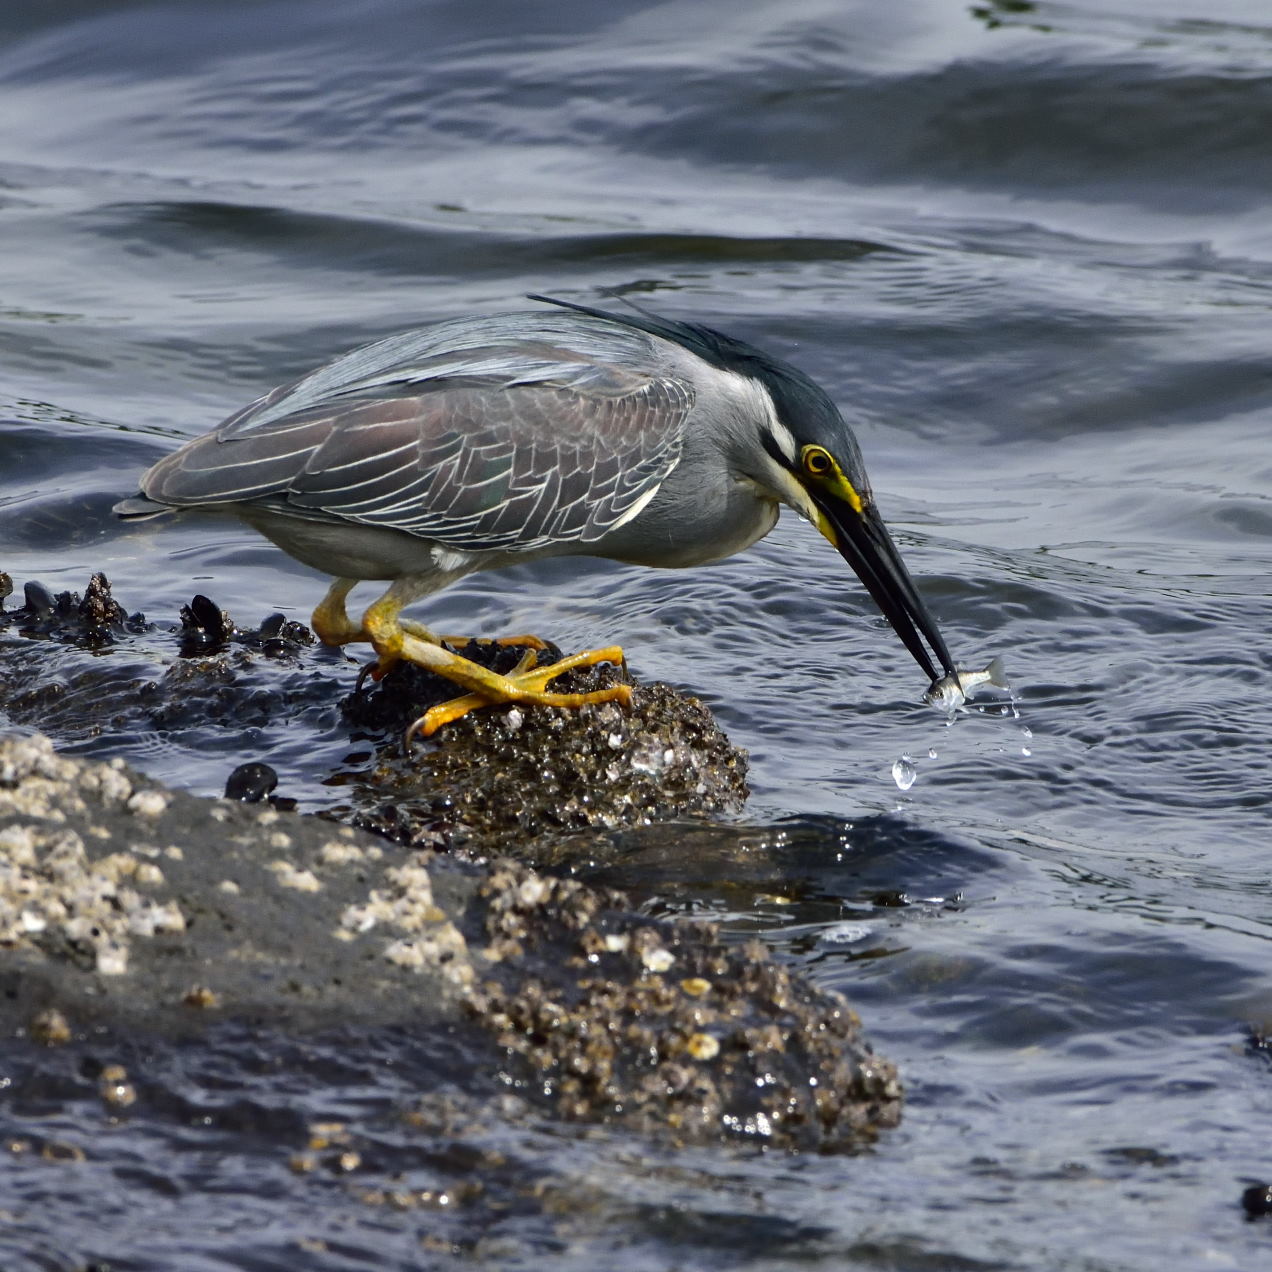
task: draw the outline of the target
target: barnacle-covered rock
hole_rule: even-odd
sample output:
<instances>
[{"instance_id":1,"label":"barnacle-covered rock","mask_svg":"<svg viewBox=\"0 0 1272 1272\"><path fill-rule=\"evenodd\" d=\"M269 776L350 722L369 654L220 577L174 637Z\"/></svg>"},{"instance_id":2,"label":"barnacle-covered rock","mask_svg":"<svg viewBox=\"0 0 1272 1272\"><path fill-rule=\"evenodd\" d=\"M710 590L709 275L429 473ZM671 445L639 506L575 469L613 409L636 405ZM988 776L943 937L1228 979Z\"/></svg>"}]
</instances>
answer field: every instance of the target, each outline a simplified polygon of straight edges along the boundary
<instances>
[{"instance_id":1,"label":"barnacle-covered rock","mask_svg":"<svg viewBox=\"0 0 1272 1272\"><path fill-rule=\"evenodd\" d=\"M402 843L464 849L474 853L503 852L534 860L562 837L574 832L635 826L685 815L738 811L748 795L746 753L730 743L702 702L665 684L633 682L630 708L608 703L575 709L494 705L449 724L431 740L404 748L399 740L407 725L435 703L456 695L453 684L407 664L394 669L381 684L358 691L342 704L347 718L363 727L377 729L386 739L369 768L347 776L351 800L341 815ZM553 686L564 692L585 692L615 684L625 672L607 664L566 673ZM521 651L474 641L463 653L504 672ZM561 656L551 647L541 655L546 663Z\"/></svg>"},{"instance_id":2,"label":"barnacle-covered rock","mask_svg":"<svg viewBox=\"0 0 1272 1272\"><path fill-rule=\"evenodd\" d=\"M448 1056L444 1068L477 1084L498 1071L529 1101L565 1118L621 1124L678 1143L741 1139L791 1148L839 1149L856 1145L897 1120L901 1094L892 1065L870 1053L848 1004L770 959L759 943L730 949L707 924L658 922L632 913L624 894L542 874L505 858L481 867L260 803L205 799L167 789L114 761L100 764L60 756L43 736L0 739L0 1034L63 1048L102 1034L195 1036L229 1020L284 1033L394 1029L427 1032Z\"/></svg>"}]
</instances>

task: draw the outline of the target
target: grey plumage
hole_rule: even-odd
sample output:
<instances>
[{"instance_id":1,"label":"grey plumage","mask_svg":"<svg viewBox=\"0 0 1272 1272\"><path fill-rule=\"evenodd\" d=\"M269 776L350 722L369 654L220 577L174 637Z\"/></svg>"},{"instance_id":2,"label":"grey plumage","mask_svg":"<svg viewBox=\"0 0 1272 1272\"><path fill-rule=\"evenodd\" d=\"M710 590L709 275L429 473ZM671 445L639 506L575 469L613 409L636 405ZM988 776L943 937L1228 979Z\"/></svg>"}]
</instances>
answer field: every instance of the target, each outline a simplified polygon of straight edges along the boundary
<instances>
[{"instance_id":1,"label":"grey plumage","mask_svg":"<svg viewBox=\"0 0 1272 1272\"><path fill-rule=\"evenodd\" d=\"M692 386L682 380L578 360L576 351L547 342L579 335L554 314L555 322L482 324L481 338L530 328L543 347L526 353L462 344L474 324L462 320L378 343L272 393L158 464L142 480L146 498L172 507L253 504L259 513L306 519L342 520L400 531L463 551L537 550L564 543L594 544L664 480L679 459L684 425L694 400ZM590 341L611 356L631 353L621 340Z\"/></svg>"}]
</instances>

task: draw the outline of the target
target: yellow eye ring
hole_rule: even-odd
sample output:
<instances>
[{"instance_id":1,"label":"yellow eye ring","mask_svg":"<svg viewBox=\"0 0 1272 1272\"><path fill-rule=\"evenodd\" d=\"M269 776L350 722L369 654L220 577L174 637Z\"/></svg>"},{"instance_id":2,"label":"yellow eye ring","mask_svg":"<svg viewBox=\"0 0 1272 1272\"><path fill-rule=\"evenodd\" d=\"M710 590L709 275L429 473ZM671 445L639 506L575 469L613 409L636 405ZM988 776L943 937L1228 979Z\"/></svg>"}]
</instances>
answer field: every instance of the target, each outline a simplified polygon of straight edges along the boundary
<instances>
[{"instance_id":1,"label":"yellow eye ring","mask_svg":"<svg viewBox=\"0 0 1272 1272\"><path fill-rule=\"evenodd\" d=\"M814 446L810 446L805 449L803 456L803 464L806 472L813 476L822 477L832 472L834 468L834 461L830 454L822 448Z\"/></svg>"}]
</instances>

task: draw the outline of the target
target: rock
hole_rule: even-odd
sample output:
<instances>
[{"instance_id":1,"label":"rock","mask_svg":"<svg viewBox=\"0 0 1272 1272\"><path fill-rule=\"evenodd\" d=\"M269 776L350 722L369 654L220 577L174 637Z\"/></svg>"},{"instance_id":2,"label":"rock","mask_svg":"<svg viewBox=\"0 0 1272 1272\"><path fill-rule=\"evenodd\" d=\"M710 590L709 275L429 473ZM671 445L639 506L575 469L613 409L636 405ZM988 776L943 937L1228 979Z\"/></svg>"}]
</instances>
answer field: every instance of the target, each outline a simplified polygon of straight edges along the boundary
<instances>
[{"instance_id":1,"label":"rock","mask_svg":"<svg viewBox=\"0 0 1272 1272\"><path fill-rule=\"evenodd\" d=\"M414 667L401 667L372 689L358 691L341 705L348 719L390 733L370 766L354 776L350 802L339 815L401 843L463 849L473 853L505 852L534 861L563 836L591 829L641 825L684 815L738 811L746 799L746 753L731 745L701 702L661 684L634 684L630 708L609 703L577 709L494 707L475 712L445 727L431 742L404 748L398 740L406 726L436 702L454 696L454 686ZM614 683L623 673L609 664L568 673L557 682L564 692L584 692ZM476 657L515 661L520 651L488 646L464 651ZM544 660L561 656L550 647Z\"/></svg>"},{"instance_id":2,"label":"rock","mask_svg":"<svg viewBox=\"0 0 1272 1272\"><path fill-rule=\"evenodd\" d=\"M1246 1214L1249 1219L1262 1219L1272 1214L1272 1184L1260 1182L1247 1187L1242 1193L1241 1204Z\"/></svg>"},{"instance_id":3,"label":"rock","mask_svg":"<svg viewBox=\"0 0 1272 1272\"><path fill-rule=\"evenodd\" d=\"M355 1030L366 1046L379 1030L407 1030L430 1038L439 1065L479 1090L499 1070L528 1101L570 1120L615 1123L679 1143L741 1139L790 1148L828 1150L853 1147L898 1120L901 1094L893 1067L864 1045L855 1015L842 1000L770 960L759 944L730 950L708 925L659 923L630 913L623 894L543 875L504 859L483 868L421 850L405 850L367 833L259 804L203 799L165 788L116 761L95 764L58 755L46 737L0 739L0 1033L63 1049L103 1036L190 1038L232 1020L266 1033L293 1036ZM109 1082L114 1095L136 1086Z\"/></svg>"},{"instance_id":4,"label":"rock","mask_svg":"<svg viewBox=\"0 0 1272 1272\"><path fill-rule=\"evenodd\" d=\"M211 1009L278 1026L325 1027L347 1023L452 1018L473 974L464 939L437 903L427 866L419 855L405 854L346 827L235 801L202 799L162 787L115 762L85 763L57 755L48 739L39 736L0 740L0 1028L10 1031L53 1009L80 1028L99 1020L114 1028L178 1034L204 1028ZM476 884L453 870L438 885L457 912Z\"/></svg>"},{"instance_id":5,"label":"rock","mask_svg":"<svg viewBox=\"0 0 1272 1272\"><path fill-rule=\"evenodd\" d=\"M234 769L227 779L224 794L226 799L237 800L244 803L261 803L278 787L278 775L270 765L260 762L245 762Z\"/></svg>"},{"instance_id":6,"label":"rock","mask_svg":"<svg viewBox=\"0 0 1272 1272\"><path fill-rule=\"evenodd\" d=\"M12 591L12 582L8 574L0 574L0 627L9 627L28 637L38 636L57 639L92 649L111 644L128 632L141 631L145 620L139 615L129 618L111 595L110 583L100 571L92 576L83 596L68 591L54 595L37 582L28 582L24 589L24 605L7 611L2 602Z\"/></svg>"},{"instance_id":7,"label":"rock","mask_svg":"<svg viewBox=\"0 0 1272 1272\"><path fill-rule=\"evenodd\" d=\"M702 703L667 686L634 684L630 711L609 703L576 711L500 706L474 712L406 751L403 728L455 686L408 666L348 695L337 714L338 679L351 671L342 653L315 646L309 630L278 615L244 629L207 597L196 597L167 631L123 612L98 574L83 597L28 585L22 607L0 610L0 627L27 638L0 646L0 699L11 722L77 739L115 730L202 739L275 721L326 732L345 726L376 745L361 771L313 776L334 785L342 801L317 817L292 814L268 764L243 758L219 801L169 789L120 763L68 759L41 736L0 739L0 1033L62 1054L100 1038L233 1040L235 1028L278 1039L349 1034L368 1047L389 1030L428 1040L431 1070L480 1103L496 1074L528 1104L572 1121L614 1123L678 1143L741 1140L816 1151L853 1147L898 1120L901 1094L893 1066L872 1054L848 1005L770 959L758 943L731 949L709 925L659 922L634 914L623 892L537 873L523 862L549 861L560 872L631 855L623 836L678 818L648 850L681 857L710 813L738 810L746 796L746 755L731 746ZM579 692L612 683L627 670L604 665L563 675L555 687ZM477 641L463 652L506 672L524 651ZM120 1092L144 1090L129 1064L127 1082L103 1079L117 1108L129 1107Z\"/></svg>"},{"instance_id":8,"label":"rock","mask_svg":"<svg viewBox=\"0 0 1272 1272\"><path fill-rule=\"evenodd\" d=\"M431 706L457 695L454 684L411 665L399 665L380 683L368 682L344 697L339 710L355 735L377 745L367 767L319 777L338 782L342 798L329 809L333 816L408 846L462 850L475 855L509 852L534 861L564 835L596 828L639 826L668 818L738 811L747 797L747 754L730 743L701 702L664 684L634 684L630 710L611 704L574 710L514 706L479 709L407 750L401 740L406 727ZM342 692L335 674L349 672L341 653L318 648L306 627L273 614L256 628L241 628L209 598L197 595L182 611L179 625L164 632L138 614L125 620L104 575L96 574L82 598L70 591L53 597L37 584L28 584L24 607L0 611L0 627L31 636L0 656L0 699L11 722L74 740L111 734L186 734L195 744L207 730L265 728L279 721L331 720ZM613 684L626 671L606 664L560 676L553 687L580 692ZM476 640L463 653L501 672L511 670L525 650ZM110 645L110 659L85 656ZM550 646L540 656L551 661L561 653Z\"/></svg>"},{"instance_id":9,"label":"rock","mask_svg":"<svg viewBox=\"0 0 1272 1272\"><path fill-rule=\"evenodd\" d=\"M658 923L625 913L626 897L499 862L477 890L486 905L481 931L486 939L473 965L488 965L464 1002L525 1076L527 1089L541 1092L566 1119L620 1123L680 1143L726 1138L824 1152L856 1146L899 1119L901 1091L894 1066L873 1054L861 1040L858 1018L839 995L820 991L773 960L759 941L728 949L710 923Z\"/></svg>"},{"instance_id":10,"label":"rock","mask_svg":"<svg viewBox=\"0 0 1272 1272\"><path fill-rule=\"evenodd\" d=\"M235 632L235 626L228 613L220 609L206 595L196 594L190 603L181 610L181 657L193 657L206 653L215 653L225 648Z\"/></svg>"},{"instance_id":11,"label":"rock","mask_svg":"<svg viewBox=\"0 0 1272 1272\"><path fill-rule=\"evenodd\" d=\"M78 741L106 734L199 733L220 726L240 731L282 719L297 720L306 712L333 715L339 688L329 669L300 669L314 638L305 626L272 615L257 628L240 629L206 597L196 597L182 612L180 624L164 631L138 613L124 619L105 575L95 574L82 597L70 591L54 596L38 584L28 583L22 607L0 610L0 634L14 632L26 638L6 646L0 659L0 704L9 722L53 734L61 741ZM83 651L108 652L109 657L90 657Z\"/></svg>"}]
</instances>

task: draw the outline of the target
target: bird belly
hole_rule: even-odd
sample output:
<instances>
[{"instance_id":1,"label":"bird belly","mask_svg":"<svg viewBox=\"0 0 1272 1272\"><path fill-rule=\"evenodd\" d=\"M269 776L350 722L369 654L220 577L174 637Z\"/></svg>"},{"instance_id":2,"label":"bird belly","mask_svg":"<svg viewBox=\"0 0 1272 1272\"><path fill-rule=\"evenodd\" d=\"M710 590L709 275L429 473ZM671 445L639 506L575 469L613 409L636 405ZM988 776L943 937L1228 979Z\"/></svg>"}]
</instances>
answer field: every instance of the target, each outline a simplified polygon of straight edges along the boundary
<instances>
[{"instance_id":1,"label":"bird belly","mask_svg":"<svg viewBox=\"0 0 1272 1272\"><path fill-rule=\"evenodd\" d=\"M474 554L454 551L439 543L396 530L344 522L280 516L244 504L233 508L234 513L293 558L325 574L345 578L371 580L392 580L410 575L432 583L432 591L480 567Z\"/></svg>"}]
</instances>

